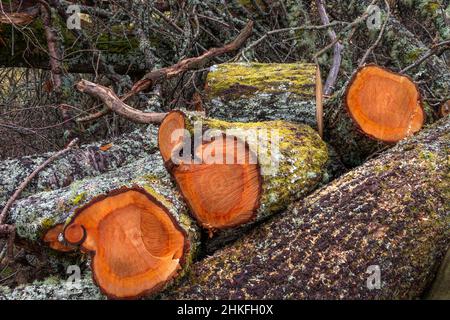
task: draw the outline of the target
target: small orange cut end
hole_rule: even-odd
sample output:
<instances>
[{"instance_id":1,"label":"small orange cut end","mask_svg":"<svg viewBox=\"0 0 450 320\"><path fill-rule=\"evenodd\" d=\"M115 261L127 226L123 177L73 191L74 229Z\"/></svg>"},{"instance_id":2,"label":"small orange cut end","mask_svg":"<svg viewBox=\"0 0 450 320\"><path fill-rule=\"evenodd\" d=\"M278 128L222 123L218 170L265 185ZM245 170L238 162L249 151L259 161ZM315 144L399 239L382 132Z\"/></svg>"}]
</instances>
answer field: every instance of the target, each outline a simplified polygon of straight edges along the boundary
<instances>
[{"instance_id":1,"label":"small orange cut end","mask_svg":"<svg viewBox=\"0 0 450 320\"><path fill-rule=\"evenodd\" d=\"M180 111L172 111L165 117L160 127L158 134L158 142L161 155L165 163L171 159L174 148L180 144L183 140L182 132L185 128L185 115Z\"/></svg>"},{"instance_id":2,"label":"small orange cut end","mask_svg":"<svg viewBox=\"0 0 450 320\"><path fill-rule=\"evenodd\" d=\"M369 65L360 69L354 76L347 90L346 99L346 103L349 114L361 130L366 134L374 139L386 142L397 142L415 133L421 129L425 120L419 91L415 83L406 76L394 73L384 68L374 65Z\"/></svg>"},{"instance_id":3,"label":"small orange cut end","mask_svg":"<svg viewBox=\"0 0 450 320\"><path fill-rule=\"evenodd\" d=\"M57 224L46 232L42 240L52 249L62 252L70 252L75 250L75 248L74 247L65 245L59 241L59 237L63 232L64 228L64 224Z\"/></svg>"}]
</instances>

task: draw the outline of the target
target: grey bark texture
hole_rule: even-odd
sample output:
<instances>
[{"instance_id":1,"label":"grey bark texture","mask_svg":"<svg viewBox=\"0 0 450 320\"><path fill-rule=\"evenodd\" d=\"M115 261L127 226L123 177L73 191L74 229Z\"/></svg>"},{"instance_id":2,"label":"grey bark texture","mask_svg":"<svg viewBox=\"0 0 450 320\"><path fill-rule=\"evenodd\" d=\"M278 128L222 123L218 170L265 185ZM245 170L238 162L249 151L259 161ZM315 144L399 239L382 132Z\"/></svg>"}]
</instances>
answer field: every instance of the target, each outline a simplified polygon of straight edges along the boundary
<instances>
[{"instance_id":1,"label":"grey bark texture","mask_svg":"<svg viewBox=\"0 0 450 320\"><path fill-rule=\"evenodd\" d=\"M44 191L50 191L68 186L74 181L89 177L95 176L107 171L114 169L142 158L147 154L154 153L157 149L157 126L150 125L145 129L139 129L127 134L121 136L114 140L108 140L83 146L77 149L73 149L63 156L55 161L39 173L30 183L22 194L22 197ZM5 160L0 162L0 207L4 205L20 183L39 165L53 154L48 152L47 154L35 155L12 159ZM101 146L106 147L103 152Z\"/></svg>"}]
</instances>

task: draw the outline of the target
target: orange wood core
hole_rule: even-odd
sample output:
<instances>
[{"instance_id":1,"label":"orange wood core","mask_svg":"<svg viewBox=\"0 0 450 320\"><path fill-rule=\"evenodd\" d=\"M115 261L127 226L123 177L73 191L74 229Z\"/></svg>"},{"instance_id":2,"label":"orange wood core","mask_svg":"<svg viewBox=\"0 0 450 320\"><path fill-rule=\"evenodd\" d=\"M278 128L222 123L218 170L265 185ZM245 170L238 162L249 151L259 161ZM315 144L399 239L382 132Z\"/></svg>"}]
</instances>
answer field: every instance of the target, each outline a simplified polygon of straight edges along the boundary
<instances>
[{"instance_id":1,"label":"orange wood core","mask_svg":"<svg viewBox=\"0 0 450 320\"><path fill-rule=\"evenodd\" d=\"M70 243L76 245L80 244L83 242L85 235L85 229L81 225L74 223L69 225L66 229L64 233L65 239Z\"/></svg>"},{"instance_id":2,"label":"orange wood core","mask_svg":"<svg viewBox=\"0 0 450 320\"><path fill-rule=\"evenodd\" d=\"M419 131L422 127L424 122L424 114L421 102L420 94L416 85L406 76L394 73L384 68L374 65L369 65L359 70L355 75L347 88L346 101L347 108L351 116L362 131L371 137L381 141L390 142L396 142Z\"/></svg>"},{"instance_id":3,"label":"orange wood core","mask_svg":"<svg viewBox=\"0 0 450 320\"><path fill-rule=\"evenodd\" d=\"M59 237L63 232L64 228L64 224L57 224L46 232L43 238L43 241L51 248L58 251L65 252L70 252L75 250L76 249L72 246L67 246L62 243L59 241Z\"/></svg>"},{"instance_id":4,"label":"orange wood core","mask_svg":"<svg viewBox=\"0 0 450 320\"><path fill-rule=\"evenodd\" d=\"M202 159L202 163L184 163L168 168L175 179L179 188L195 217L203 227L213 230L233 227L241 225L253 219L259 206L260 196L262 187L260 171L255 157L244 142L233 137L228 137L223 134L216 137L210 141L205 141L194 151L196 159ZM160 148L165 155L171 155L180 141L174 145L169 138L172 130L184 128L184 116L180 111L169 114L160 126L159 141ZM183 121L179 120L182 116Z\"/></svg>"},{"instance_id":5,"label":"orange wood core","mask_svg":"<svg viewBox=\"0 0 450 320\"><path fill-rule=\"evenodd\" d=\"M176 224L166 209L157 201L142 189L123 189L100 199L95 199L77 213L75 217L66 228L64 234L67 240L79 240L81 231L85 232L81 245L84 250L91 251L93 255L92 269L95 280L104 293L111 298L134 298L157 291L168 281L174 277L180 268L185 249L185 235Z\"/></svg>"}]
</instances>

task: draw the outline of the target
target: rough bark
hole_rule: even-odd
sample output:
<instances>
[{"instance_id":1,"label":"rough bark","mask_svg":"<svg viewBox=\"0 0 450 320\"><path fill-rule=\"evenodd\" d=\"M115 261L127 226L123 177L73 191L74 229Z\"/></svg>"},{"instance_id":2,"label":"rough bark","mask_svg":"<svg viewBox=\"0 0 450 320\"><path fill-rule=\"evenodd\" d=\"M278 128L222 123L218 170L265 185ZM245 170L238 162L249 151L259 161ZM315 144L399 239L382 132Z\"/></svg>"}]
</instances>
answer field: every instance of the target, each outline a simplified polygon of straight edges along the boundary
<instances>
[{"instance_id":1,"label":"rough bark","mask_svg":"<svg viewBox=\"0 0 450 320\"><path fill-rule=\"evenodd\" d=\"M44 191L48 191L66 187L76 180L94 176L130 163L145 156L145 154L154 153L157 149L157 127L151 125L144 129L140 129L124 135L114 140L108 140L84 146L78 149L74 149L61 158L58 159L42 171L31 182L23 192L21 197ZM40 164L46 159L51 156L51 153L39 155L27 156L20 158L10 159L0 162L0 207L2 207L20 183Z\"/></svg>"},{"instance_id":2,"label":"rough bark","mask_svg":"<svg viewBox=\"0 0 450 320\"><path fill-rule=\"evenodd\" d=\"M8 222L15 224L18 236L31 242L40 243L43 236L47 230L59 223L69 223L77 211L92 200L115 190L126 187L130 188L137 187L143 189L160 202L168 210L177 226L181 228L187 236L186 240L189 246L183 259L182 269L177 273L177 277L170 281L161 290L171 285L184 275L197 253L200 239L200 232L195 224L188 214L187 210L178 193L174 188L167 173L163 167L159 154L155 153L113 171L102 174L93 178L77 181L67 187L47 192L42 192L17 201L10 210ZM41 244L45 248L45 244Z\"/></svg>"},{"instance_id":3,"label":"rough bark","mask_svg":"<svg viewBox=\"0 0 450 320\"><path fill-rule=\"evenodd\" d=\"M269 120L284 120L304 123L316 128L316 104L315 100L316 72L315 65L306 63L284 64L238 63L226 63L211 67L207 76L205 97L203 106L208 116L226 120L247 122Z\"/></svg>"},{"instance_id":4,"label":"rough bark","mask_svg":"<svg viewBox=\"0 0 450 320\"><path fill-rule=\"evenodd\" d=\"M93 284L90 273L86 273L80 280L75 283L56 277L51 277L41 281L36 281L32 284L22 285L12 289L0 285L0 300L98 300L105 299L105 295L102 295L98 287Z\"/></svg>"},{"instance_id":5,"label":"rough bark","mask_svg":"<svg viewBox=\"0 0 450 320\"><path fill-rule=\"evenodd\" d=\"M252 232L234 244L195 264L186 283L165 297L175 299L306 299L403 299L419 297L431 279L436 265L441 261L449 246L449 180L448 153L450 133L450 118L447 117L416 136L407 139L377 158L370 161L341 177L290 208L282 215ZM378 265L381 271L381 288L369 290L367 286L368 276L368 266Z\"/></svg>"}]
</instances>

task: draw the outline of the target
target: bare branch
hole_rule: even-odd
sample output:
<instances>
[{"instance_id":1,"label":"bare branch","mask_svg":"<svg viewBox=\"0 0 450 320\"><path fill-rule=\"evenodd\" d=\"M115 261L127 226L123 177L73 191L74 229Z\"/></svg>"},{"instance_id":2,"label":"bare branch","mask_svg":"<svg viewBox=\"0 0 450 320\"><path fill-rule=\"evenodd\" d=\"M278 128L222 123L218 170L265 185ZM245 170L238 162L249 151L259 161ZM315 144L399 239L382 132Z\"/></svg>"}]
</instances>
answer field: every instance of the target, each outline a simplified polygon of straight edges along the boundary
<instances>
[{"instance_id":1,"label":"bare branch","mask_svg":"<svg viewBox=\"0 0 450 320\"><path fill-rule=\"evenodd\" d=\"M166 114L164 113L148 113L137 110L129 106L122 101L111 89L91 82L86 80L82 80L77 83L76 87L79 91L87 94L91 96L99 99L112 111L134 122L147 124L150 123L160 123L164 118Z\"/></svg>"}]
</instances>

